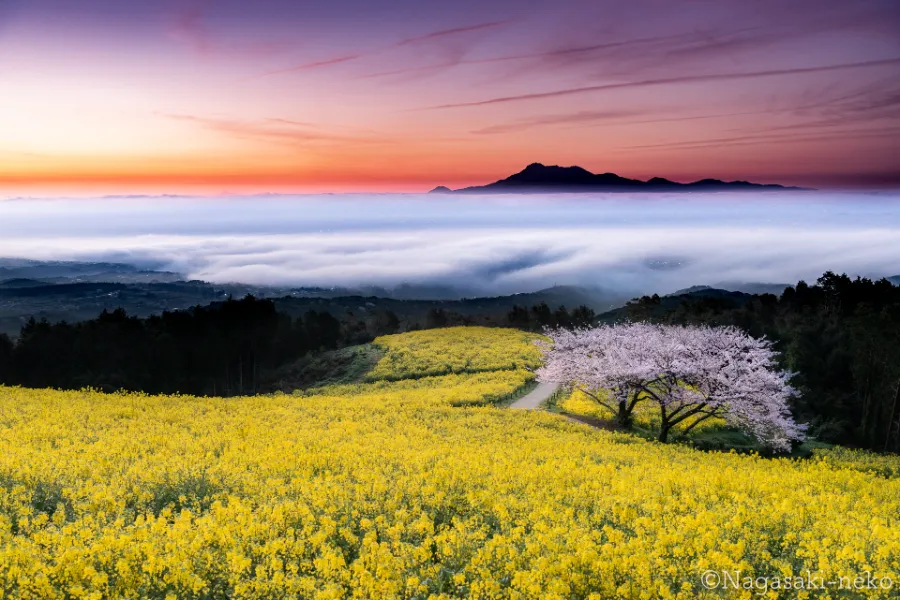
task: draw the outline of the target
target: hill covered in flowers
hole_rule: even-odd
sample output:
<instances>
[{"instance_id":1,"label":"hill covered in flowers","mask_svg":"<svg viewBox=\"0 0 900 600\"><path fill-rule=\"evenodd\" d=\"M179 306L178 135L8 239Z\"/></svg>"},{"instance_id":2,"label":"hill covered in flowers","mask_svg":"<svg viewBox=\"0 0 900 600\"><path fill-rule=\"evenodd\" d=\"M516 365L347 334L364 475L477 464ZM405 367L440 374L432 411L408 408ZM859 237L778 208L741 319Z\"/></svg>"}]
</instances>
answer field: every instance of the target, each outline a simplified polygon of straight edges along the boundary
<instances>
[{"instance_id":1,"label":"hill covered in flowers","mask_svg":"<svg viewBox=\"0 0 900 600\"><path fill-rule=\"evenodd\" d=\"M900 578L900 458L846 450L823 451L807 460L706 452L591 428L548 412L509 410L501 404L529 386L538 357L530 334L502 329L452 328L377 338L384 356L360 383L320 387L295 394L223 398L0 388L0 598L188 598L551 598L699 599L756 597L746 589L711 588L706 572L740 573L742 577L802 577L825 586L860 576L893 581L892 588L824 589L810 597L893 598ZM796 590L769 590L769 598L796 598Z\"/></svg>"}]
</instances>

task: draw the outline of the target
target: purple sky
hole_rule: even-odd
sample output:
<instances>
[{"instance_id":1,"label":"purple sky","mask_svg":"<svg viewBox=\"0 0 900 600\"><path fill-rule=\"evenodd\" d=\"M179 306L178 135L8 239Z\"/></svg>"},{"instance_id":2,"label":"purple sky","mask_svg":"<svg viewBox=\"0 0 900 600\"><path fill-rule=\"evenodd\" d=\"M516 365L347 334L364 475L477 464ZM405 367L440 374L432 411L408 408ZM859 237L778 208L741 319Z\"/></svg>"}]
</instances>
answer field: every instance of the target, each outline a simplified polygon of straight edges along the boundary
<instances>
[{"instance_id":1,"label":"purple sky","mask_svg":"<svg viewBox=\"0 0 900 600\"><path fill-rule=\"evenodd\" d=\"M132 0L0 0L0 191L168 192L215 191L413 190L481 183L503 177L533 161L579 166L634 177L747 179L829 187L895 186L900 183L900 8L898 0L849 1L803 0L458 1L435 3L408 0L303 2L252 1L140 2Z\"/></svg>"}]
</instances>

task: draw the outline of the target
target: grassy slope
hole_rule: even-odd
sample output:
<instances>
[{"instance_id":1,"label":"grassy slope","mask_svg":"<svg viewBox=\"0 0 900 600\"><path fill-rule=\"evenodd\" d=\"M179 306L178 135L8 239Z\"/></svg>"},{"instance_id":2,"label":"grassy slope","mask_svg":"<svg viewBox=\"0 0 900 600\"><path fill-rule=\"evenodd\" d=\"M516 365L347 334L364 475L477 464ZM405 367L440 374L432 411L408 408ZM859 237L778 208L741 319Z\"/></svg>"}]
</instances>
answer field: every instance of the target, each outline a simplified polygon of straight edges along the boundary
<instances>
[{"instance_id":1,"label":"grassy slope","mask_svg":"<svg viewBox=\"0 0 900 600\"><path fill-rule=\"evenodd\" d=\"M363 381L367 375L384 356L384 351L372 344L364 344L331 351L312 357L304 357L279 370L273 377L273 389L288 392L295 390L329 385L357 383Z\"/></svg>"}]
</instances>

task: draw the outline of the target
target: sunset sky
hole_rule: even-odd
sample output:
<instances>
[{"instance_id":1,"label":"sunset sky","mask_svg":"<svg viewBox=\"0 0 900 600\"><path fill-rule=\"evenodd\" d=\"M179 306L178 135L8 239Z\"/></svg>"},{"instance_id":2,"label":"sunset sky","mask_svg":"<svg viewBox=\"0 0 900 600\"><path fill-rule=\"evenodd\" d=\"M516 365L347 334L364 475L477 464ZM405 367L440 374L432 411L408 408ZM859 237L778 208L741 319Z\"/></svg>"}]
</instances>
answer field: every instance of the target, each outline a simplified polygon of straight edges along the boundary
<instances>
[{"instance_id":1,"label":"sunset sky","mask_svg":"<svg viewBox=\"0 0 900 600\"><path fill-rule=\"evenodd\" d=\"M682 181L710 177L842 188L900 187L900 3L896 0L457 0L449 3L414 0L244 1L0 0L0 195L348 191L423 191L440 184L456 187L493 181L536 161L642 178L660 176Z\"/></svg>"}]
</instances>

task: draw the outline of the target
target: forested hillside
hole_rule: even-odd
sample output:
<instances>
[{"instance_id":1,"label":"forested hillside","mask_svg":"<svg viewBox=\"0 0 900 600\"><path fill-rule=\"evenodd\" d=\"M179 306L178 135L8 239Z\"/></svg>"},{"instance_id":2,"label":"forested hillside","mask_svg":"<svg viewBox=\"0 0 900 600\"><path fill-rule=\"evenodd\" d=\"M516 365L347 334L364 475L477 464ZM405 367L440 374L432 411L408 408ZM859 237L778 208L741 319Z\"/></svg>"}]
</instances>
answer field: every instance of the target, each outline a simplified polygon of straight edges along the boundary
<instances>
[{"instance_id":1,"label":"forested hillside","mask_svg":"<svg viewBox=\"0 0 900 600\"><path fill-rule=\"evenodd\" d=\"M778 297L770 294L754 295L735 293L700 293L673 298L645 297L632 301L623 309L604 318L642 320L685 324L736 325L755 336L765 336L775 341L787 368L797 373L794 382L802 392L793 409L797 417L811 424L810 434L820 440L881 450L900 450L900 293L900 289L885 278L875 281L827 272L813 286L801 281Z\"/></svg>"},{"instance_id":2,"label":"forested hillside","mask_svg":"<svg viewBox=\"0 0 900 600\"><path fill-rule=\"evenodd\" d=\"M332 350L369 343L378 336L406 331L461 325L514 326L536 331L547 325L587 325L595 318L592 310L582 305L571 312L561 305L553 309L543 302L528 309L515 306L508 316L505 309L509 301L495 305L488 299L482 314L440 308L440 303L389 301L401 311L402 318L393 311L361 298L343 298L339 300L259 299L249 295L241 300L232 300L141 318L130 315L123 309L102 312L97 318L75 323L29 319L14 340L0 333L0 384L77 389L88 387L105 391L129 390L151 393L183 393L226 396L289 390L292 383L299 387L335 377L329 370L342 369L350 356L329 354Z\"/></svg>"},{"instance_id":3,"label":"forested hillside","mask_svg":"<svg viewBox=\"0 0 900 600\"><path fill-rule=\"evenodd\" d=\"M341 380L328 371L345 368L355 354L332 355L327 351L371 342L377 336L413 330L462 325L510 326L533 332L548 327L585 327L599 320L590 308L528 303L536 298L525 296L450 302L368 301L364 298L262 300L250 297L144 318L131 317L122 310L102 313L98 318L73 324L30 320L14 341L0 334L0 383L37 387L82 388L226 396L305 387L319 380ZM642 320L686 324L735 325L755 336L772 338L786 368L796 373L793 383L803 392L791 407L799 420L810 424L810 435L821 441L880 450L900 451L900 289L887 280L856 279L828 272L813 285L800 282L779 296L703 289L679 296L644 296L598 318L603 321Z\"/></svg>"}]
</instances>

